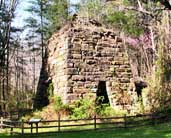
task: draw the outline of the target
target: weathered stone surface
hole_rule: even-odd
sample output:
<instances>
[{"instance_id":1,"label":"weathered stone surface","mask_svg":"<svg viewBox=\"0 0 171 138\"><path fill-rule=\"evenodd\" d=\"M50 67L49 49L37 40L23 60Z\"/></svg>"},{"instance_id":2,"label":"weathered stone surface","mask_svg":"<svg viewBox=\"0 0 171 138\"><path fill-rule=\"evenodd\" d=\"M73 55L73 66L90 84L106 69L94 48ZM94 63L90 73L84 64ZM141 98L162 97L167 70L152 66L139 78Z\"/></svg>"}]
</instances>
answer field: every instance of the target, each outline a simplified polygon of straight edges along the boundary
<instances>
[{"instance_id":1,"label":"weathered stone surface","mask_svg":"<svg viewBox=\"0 0 171 138\"><path fill-rule=\"evenodd\" d=\"M68 63L67 66L67 68L73 68L74 67L74 63Z\"/></svg>"},{"instance_id":2,"label":"weathered stone surface","mask_svg":"<svg viewBox=\"0 0 171 138\"><path fill-rule=\"evenodd\" d=\"M68 68L67 73L67 75L75 75L79 74L79 70L76 68Z\"/></svg>"},{"instance_id":3,"label":"weathered stone surface","mask_svg":"<svg viewBox=\"0 0 171 138\"><path fill-rule=\"evenodd\" d=\"M72 78L73 81L84 81L85 80L85 76L79 75L73 75Z\"/></svg>"},{"instance_id":4,"label":"weathered stone surface","mask_svg":"<svg viewBox=\"0 0 171 138\"><path fill-rule=\"evenodd\" d=\"M89 23L85 23L77 21L72 24L72 26L64 31L61 30L50 39L48 48L49 54L48 61L50 70L49 75L51 76L54 86L55 94L61 96L64 102L71 102L85 96L88 92L96 92L98 85L100 81L106 81L107 92L109 96L110 105L120 107L117 95L123 92L127 93L129 88L130 82L132 75L127 53L126 52L124 44L122 43L122 39L115 34L112 30L90 25L89 28Z\"/></svg>"}]
</instances>

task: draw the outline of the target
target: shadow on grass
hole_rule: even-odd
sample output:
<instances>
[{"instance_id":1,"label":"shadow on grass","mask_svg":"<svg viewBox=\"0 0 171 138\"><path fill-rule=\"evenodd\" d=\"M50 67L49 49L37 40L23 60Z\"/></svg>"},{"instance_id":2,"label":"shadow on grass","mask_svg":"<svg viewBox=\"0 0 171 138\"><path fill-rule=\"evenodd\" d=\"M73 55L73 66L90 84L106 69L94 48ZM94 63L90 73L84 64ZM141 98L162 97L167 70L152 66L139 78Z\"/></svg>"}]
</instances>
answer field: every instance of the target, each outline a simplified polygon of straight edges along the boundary
<instances>
[{"instance_id":1,"label":"shadow on grass","mask_svg":"<svg viewBox=\"0 0 171 138\"><path fill-rule=\"evenodd\" d=\"M64 133L58 134L58 138L170 138L171 136L171 128L164 127L160 129L160 127L142 127L144 128L126 129L119 129L103 131L94 131L88 132L70 133ZM54 137L49 137L52 138Z\"/></svg>"},{"instance_id":2,"label":"shadow on grass","mask_svg":"<svg viewBox=\"0 0 171 138\"><path fill-rule=\"evenodd\" d=\"M155 126L150 126L128 129L119 129L103 130L92 131L74 132L68 132L48 134L36 134L20 136L19 135L13 136L6 135L0 134L0 138L171 138L171 124L167 123L168 124L164 124Z\"/></svg>"}]
</instances>

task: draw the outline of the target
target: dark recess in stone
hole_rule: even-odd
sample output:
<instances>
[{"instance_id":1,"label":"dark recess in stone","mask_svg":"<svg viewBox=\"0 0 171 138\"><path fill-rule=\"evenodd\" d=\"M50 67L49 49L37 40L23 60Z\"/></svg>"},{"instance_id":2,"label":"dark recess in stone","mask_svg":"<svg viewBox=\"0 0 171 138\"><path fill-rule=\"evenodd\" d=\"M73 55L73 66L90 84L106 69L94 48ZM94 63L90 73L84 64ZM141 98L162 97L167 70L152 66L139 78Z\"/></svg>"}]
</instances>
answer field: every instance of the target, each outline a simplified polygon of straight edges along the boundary
<instances>
[{"instance_id":1,"label":"dark recess in stone","mask_svg":"<svg viewBox=\"0 0 171 138\"><path fill-rule=\"evenodd\" d=\"M106 86L106 82L104 81L99 81L97 92L96 94L98 102L97 104L109 104L109 99L107 93ZM98 97L104 97L102 99Z\"/></svg>"},{"instance_id":2,"label":"dark recess in stone","mask_svg":"<svg viewBox=\"0 0 171 138\"><path fill-rule=\"evenodd\" d=\"M135 86L138 98L142 97L142 92L143 88L146 88L147 86L147 84L145 82L141 81L139 82L135 82Z\"/></svg>"}]
</instances>

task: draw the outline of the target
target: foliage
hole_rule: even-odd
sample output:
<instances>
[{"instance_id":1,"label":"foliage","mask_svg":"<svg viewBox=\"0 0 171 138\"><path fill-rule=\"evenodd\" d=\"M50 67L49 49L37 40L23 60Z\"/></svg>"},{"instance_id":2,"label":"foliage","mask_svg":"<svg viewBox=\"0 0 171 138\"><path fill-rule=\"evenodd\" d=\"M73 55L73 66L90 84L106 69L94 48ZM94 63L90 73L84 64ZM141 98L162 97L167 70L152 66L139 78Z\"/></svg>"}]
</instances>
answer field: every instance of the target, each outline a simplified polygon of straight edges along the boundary
<instances>
[{"instance_id":1,"label":"foliage","mask_svg":"<svg viewBox=\"0 0 171 138\"><path fill-rule=\"evenodd\" d=\"M79 100L77 100L74 104L74 106L72 112L71 118L75 119L88 118L93 117L95 113L95 103L94 99L92 99L88 96L83 98Z\"/></svg>"},{"instance_id":2,"label":"foliage","mask_svg":"<svg viewBox=\"0 0 171 138\"><path fill-rule=\"evenodd\" d=\"M61 26L65 24L69 18L69 4L67 0L51 0L50 4L48 5L47 12L45 15L45 16L48 21L49 26L48 29L49 32L52 33L60 29L61 27Z\"/></svg>"},{"instance_id":3,"label":"foliage","mask_svg":"<svg viewBox=\"0 0 171 138\"><path fill-rule=\"evenodd\" d=\"M127 113L126 112L126 111L121 110L113 108L108 104L103 104L101 105L100 105L96 107L96 111L97 115L101 116L102 117L118 116L122 116Z\"/></svg>"},{"instance_id":4,"label":"foliage","mask_svg":"<svg viewBox=\"0 0 171 138\"><path fill-rule=\"evenodd\" d=\"M143 101L142 97L141 99L137 101L136 106L136 110L134 111L138 114L145 114L145 108L143 104L143 103L142 99Z\"/></svg>"},{"instance_id":5,"label":"foliage","mask_svg":"<svg viewBox=\"0 0 171 138\"><path fill-rule=\"evenodd\" d=\"M171 103L171 84L170 86L171 78L171 60L170 53L169 49L170 49L169 39L168 39L170 35L166 30L169 30L168 25L169 18L168 18L166 13L163 13L163 16L161 21L160 24L157 25L158 32L157 47L157 59L155 64L156 68L153 73L151 77L151 79L149 79L148 96L149 103L151 106L151 110L156 112L157 111L162 111L171 109L170 105Z\"/></svg>"},{"instance_id":6,"label":"foliage","mask_svg":"<svg viewBox=\"0 0 171 138\"><path fill-rule=\"evenodd\" d=\"M119 7L124 5L127 6L129 5L130 7L130 3L129 0L125 0L117 2L113 2L110 4L106 4L104 1L100 0L86 0L84 1L83 1L80 8L79 13L81 16L96 20L106 25L106 26L110 26L112 28L118 28L118 30L122 31L129 35L136 36L138 36L144 32L144 29L141 25L140 27L139 19L136 13L131 11L124 10L120 10Z\"/></svg>"},{"instance_id":7,"label":"foliage","mask_svg":"<svg viewBox=\"0 0 171 138\"><path fill-rule=\"evenodd\" d=\"M126 112L124 111L112 108L109 104L98 104L99 102L97 101L100 101L104 99L103 97L100 97L97 99L96 100L88 96L86 97L85 97L76 101L72 111L71 118L75 119L90 118L94 117L95 114L101 117L117 116L121 116L125 114Z\"/></svg>"},{"instance_id":8,"label":"foliage","mask_svg":"<svg viewBox=\"0 0 171 138\"><path fill-rule=\"evenodd\" d=\"M151 106L149 102L149 87L147 87L143 89L142 92L142 99L141 108L139 108L144 110L142 110L145 114L145 112L149 113L151 109Z\"/></svg>"},{"instance_id":9,"label":"foliage","mask_svg":"<svg viewBox=\"0 0 171 138\"><path fill-rule=\"evenodd\" d=\"M54 97L54 108L57 112L58 111L63 108L64 105L61 98L59 97Z\"/></svg>"},{"instance_id":10,"label":"foliage","mask_svg":"<svg viewBox=\"0 0 171 138\"><path fill-rule=\"evenodd\" d=\"M32 28L34 27L34 33L38 34L39 35L43 35L43 38L40 39L43 39L45 43L53 33L61 28L61 26L65 24L68 20L69 16L69 4L67 0L39 0L33 1L35 0L30 0L31 6L27 9L25 10L27 11L33 15L35 15L29 17L25 20L27 24L28 27ZM35 26L31 25L33 23L29 21L34 21L34 25Z\"/></svg>"},{"instance_id":11,"label":"foliage","mask_svg":"<svg viewBox=\"0 0 171 138\"><path fill-rule=\"evenodd\" d=\"M68 104L64 104L61 98L62 97L56 96L54 96L50 98L50 102L52 105L54 110L57 112L63 111L70 112L71 109L70 108Z\"/></svg>"},{"instance_id":12,"label":"foliage","mask_svg":"<svg viewBox=\"0 0 171 138\"><path fill-rule=\"evenodd\" d=\"M16 8L18 5L18 0L12 0L14 1L8 0L1 0L0 5L0 87L0 102L1 100L0 106L0 110L7 110L7 107L9 110L10 103L7 102L10 101L10 89L9 68L9 64L10 62L9 57L12 48L15 48L15 43L17 43L14 33L16 34L21 31L20 29L13 26L12 22L15 17L15 14ZM12 100L14 103L13 99ZM8 104L8 108L7 106Z\"/></svg>"},{"instance_id":13,"label":"foliage","mask_svg":"<svg viewBox=\"0 0 171 138\"><path fill-rule=\"evenodd\" d=\"M105 12L104 5L105 3L100 0L82 0L81 4L80 5L79 14L84 17L86 16L87 18L92 19L92 18L98 20L96 21L101 21L104 15L102 14Z\"/></svg>"},{"instance_id":14,"label":"foliage","mask_svg":"<svg viewBox=\"0 0 171 138\"><path fill-rule=\"evenodd\" d=\"M56 117L60 114L62 118L65 117L69 117L70 113L71 115L72 107L68 104L64 104L61 98L62 97L56 96L52 96L51 98L50 96L50 100L49 98L50 102L49 105L45 107L38 110L34 110L34 111L22 117L22 119L27 120L27 121L31 118L41 118L45 120L47 120L52 119L50 120L56 119Z\"/></svg>"},{"instance_id":15,"label":"foliage","mask_svg":"<svg viewBox=\"0 0 171 138\"><path fill-rule=\"evenodd\" d=\"M42 62L45 54L45 48L46 40L48 39L48 35L46 35L48 31L48 30L45 29L45 27L47 23L44 13L45 14L47 11L46 7L48 6L48 1L46 0L30 0L31 5L26 9L27 12L31 14L31 16L27 17L25 20L26 25L25 26L26 34L26 38L25 38L29 43L28 45L31 49L34 52L33 48L34 50L36 46L38 50L41 50L42 60Z\"/></svg>"},{"instance_id":16,"label":"foliage","mask_svg":"<svg viewBox=\"0 0 171 138\"><path fill-rule=\"evenodd\" d=\"M54 89L53 83L50 83L47 89L47 94L48 92L49 98L50 98L54 96L54 91L53 93Z\"/></svg>"},{"instance_id":17,"label":"foliage","mask_svg":"<svg viewBox=\"0 0 171 138\"><path fill-rule=\"evenodd\" d=\"M61 115L65 115L64 114L73 119L80 119L89 118L93 118L95 114L98 116L102 117L117 116L123 116L126 112L121 110L115 109L114 109L108 104L97 104L97 100L95 100L90 94L85 97L75 101L73 104L64 104L62 101L61 97L57 96L54 96L50 98L50 104L41 111L42 110L37 110L32 113L33 114L28 115L23 118L25 120L27 120L33 117L45 118L43 117L48 116L48 112L52 113L50 112L60 113ZM101 97L97 99L99 100L103 100L103 97ZM52 106L52 110L50 109ZM48 110L49 107L49 112ZM45 114L47 115L44 115Z\"/></svg>"},{"instance_id":18,"label":"foliage","mask_svg":"<svg viewBox=\"0 0 171 138\"><path fill-rule=\"evenodd\" d=\"M107 23L108 23L114 26L130 35L134 36L138 36L143 33L143 28L140 26L138 24L137 20L138 20L133 12L126 12L126 13L123 11L116 11L114 12L110 12L106 18Z\"/></svg>"}]
</instances>

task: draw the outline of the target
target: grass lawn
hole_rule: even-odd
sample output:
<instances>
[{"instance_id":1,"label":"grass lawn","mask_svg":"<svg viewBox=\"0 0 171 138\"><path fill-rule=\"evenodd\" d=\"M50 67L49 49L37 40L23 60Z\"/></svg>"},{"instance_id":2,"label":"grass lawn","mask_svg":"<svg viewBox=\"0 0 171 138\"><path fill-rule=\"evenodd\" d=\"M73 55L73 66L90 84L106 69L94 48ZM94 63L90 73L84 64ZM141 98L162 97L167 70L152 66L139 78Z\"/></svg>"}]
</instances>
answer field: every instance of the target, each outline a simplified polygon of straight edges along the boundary
<instances>
[{"instance_id":1,"label":"grass lawn","mask_svg":"<svg viewBox=\"0 0 171 138\"><path fill-rule=\"evenodd\" d=\"M165 124L153 126L148 126L136 128L128 129L117 129L101 131L100 130L96 131L92 131L76 132L59 133L51 134L42 134L36 135L18 136L10 136L7 134L0 133L0 138L37 138L171 138L171 124L167 123Z\"/></svg>"}]
</instances>

